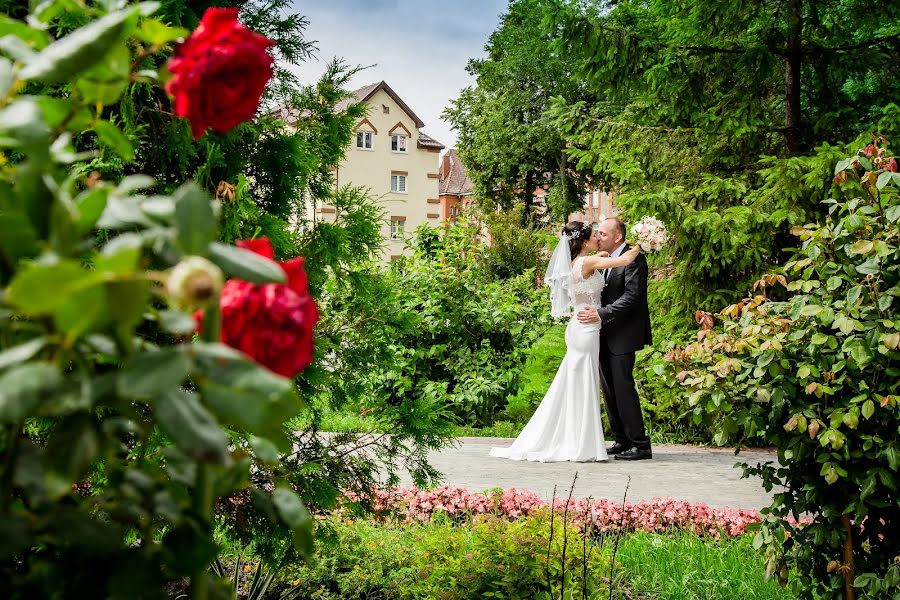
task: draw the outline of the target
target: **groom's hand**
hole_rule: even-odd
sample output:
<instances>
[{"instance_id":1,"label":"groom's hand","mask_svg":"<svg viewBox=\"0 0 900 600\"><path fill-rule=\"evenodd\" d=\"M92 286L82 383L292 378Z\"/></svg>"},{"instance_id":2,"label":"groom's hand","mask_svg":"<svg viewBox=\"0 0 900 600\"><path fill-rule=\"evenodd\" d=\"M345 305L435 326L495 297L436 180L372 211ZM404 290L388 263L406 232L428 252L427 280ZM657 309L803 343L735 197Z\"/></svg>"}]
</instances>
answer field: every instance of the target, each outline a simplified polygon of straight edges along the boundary
<instances>
[{"instance_id":1,"label":"groom's hand","mask_svg":"<svg viewBox=\"0 0 900 600\"><path fill-rule=\"evenodd\" d=\"M597 309L593 307L587 307L582 309L578 312L576 316L578 321L583 324L588 324L600 322L600 318Z\"/></svg>"}]
</instances>

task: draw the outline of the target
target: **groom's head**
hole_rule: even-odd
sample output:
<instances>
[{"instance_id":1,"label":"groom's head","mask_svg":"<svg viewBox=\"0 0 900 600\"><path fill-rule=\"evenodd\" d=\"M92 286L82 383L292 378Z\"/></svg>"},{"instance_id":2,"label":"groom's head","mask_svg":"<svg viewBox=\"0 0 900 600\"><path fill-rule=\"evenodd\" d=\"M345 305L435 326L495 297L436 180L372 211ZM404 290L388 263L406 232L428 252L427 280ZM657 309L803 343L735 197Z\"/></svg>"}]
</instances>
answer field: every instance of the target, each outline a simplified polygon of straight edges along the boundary
<instances>
[{"instance_id":1,"label":"groom's head","mask_svg":"<svg viewBox=\"0 0 900 600\"><path fill-rule=\"evenodd\" d=\"M597 235L599 250L611 253L625 241L626 230L624 222L620 219L616 217L611 217L600 222L597 229Z\"/></svg>"}]
</instances>

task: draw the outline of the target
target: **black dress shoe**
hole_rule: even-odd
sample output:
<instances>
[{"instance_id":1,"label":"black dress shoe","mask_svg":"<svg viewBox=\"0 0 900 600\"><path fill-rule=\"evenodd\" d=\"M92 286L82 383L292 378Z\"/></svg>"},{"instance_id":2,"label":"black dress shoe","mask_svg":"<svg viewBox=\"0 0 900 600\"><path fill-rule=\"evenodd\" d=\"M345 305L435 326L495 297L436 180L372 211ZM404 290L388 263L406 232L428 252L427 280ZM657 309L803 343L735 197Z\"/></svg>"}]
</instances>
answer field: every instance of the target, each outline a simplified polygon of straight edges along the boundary
<instances>
[{"instance_id":1,"label":"black dress shoe","mask_svg":"<svg viewBox=\"0 0 900 600\"><path fill-rule=\"evenodd\" d=\"M616 455L626 451L631 447L626 445L616 442L610 446L606 450L608 455Z\"/></svg>"},{"instance_id":2,"label":"black dress shoe","mask_svg":"<svg viewBox=\"0 0 900 600\"><path fill-rule=\"evenodd\" d=\"M634 447L632 447L614 456L616 460L646 460L652 458L652 453L650 449L645 449Z\"/></svg>"}]
</instances>

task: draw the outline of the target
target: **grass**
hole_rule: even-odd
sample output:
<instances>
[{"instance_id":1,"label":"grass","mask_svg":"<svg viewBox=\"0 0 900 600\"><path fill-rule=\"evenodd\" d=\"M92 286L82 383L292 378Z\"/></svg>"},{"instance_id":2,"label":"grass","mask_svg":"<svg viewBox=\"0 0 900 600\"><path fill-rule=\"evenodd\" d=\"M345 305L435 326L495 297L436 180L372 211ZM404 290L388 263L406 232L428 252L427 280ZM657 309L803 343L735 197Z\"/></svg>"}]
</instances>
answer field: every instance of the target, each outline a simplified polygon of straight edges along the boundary
<instances>
[{"instance_id":1,"label":"grass","mask_svg":"<svg viewBox=\"0 0 900 600\"><path fill-rule=\"evenodd\" d=\"M625 599L639 598L649 600L717 600L721 599L762 600L787 600L795 598L789 591L764 578L761 555L752 549L752 537L748 536L716 542L704 540L691 534L678 532L667 536L655 534L635 533L621 539L616 558L631 594L621 597Z\"/></svg>"}]
</instances>

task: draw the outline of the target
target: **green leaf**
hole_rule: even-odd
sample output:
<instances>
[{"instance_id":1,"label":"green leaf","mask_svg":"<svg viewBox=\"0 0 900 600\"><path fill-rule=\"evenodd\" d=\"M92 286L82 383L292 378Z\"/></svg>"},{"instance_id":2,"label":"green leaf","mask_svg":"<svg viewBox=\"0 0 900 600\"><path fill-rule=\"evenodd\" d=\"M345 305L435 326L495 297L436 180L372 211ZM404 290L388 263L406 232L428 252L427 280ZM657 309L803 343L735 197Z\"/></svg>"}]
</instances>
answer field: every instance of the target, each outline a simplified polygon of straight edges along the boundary
<instances>
[{"instance_id":1,"label":"green leaf","mask_svg":"<svg viewBox=\"0 0 900 600\"><path fill-rule=\"evenodd\" d=\"M2 370L30 359L48 345L49 339L42 336L0 352L0 370Z\"/></svg>"},{"instance_id":2,"label":"green leaf","mask_svg":"<svg viewBox=\"0 0 900 600\"><path fill-rule=\"evenodd\" d=\"M873 400L867 400L862 407L861 412L864 418L868 420L874 413L875 406Z\"/></svg>"},{"instance_id":3,"label":"green leaf","mask_svg":"<svg viewBox=\"0 0 900 600\"><path fill-rule=\"evenodd\" d=\"M162 310L159 314L159 321L160 325L166 332L178 335L185 335L190 334L196 330L197 326L196 322L190 315L178 310Z\"/></svg>"},{"instance_id":4,"label":"green leaf","mask_svg":"<svg viewBox=\"0 0 900 600\"><path fill-rule=\"evenodd\" d=\"M895 204L888 207L885 212L885 215L888 221L893 222L900 220L900 204Z\"/></svg>"},{"instance_id":5,"label":"green leaf","mask_svg":"<svg viewBox=\"0 0 900 600\"><path fill-rule=\"evenodd\" d=\"M138 14L134 7L130 7L106 15L76 30L51 44L26 63L20 73L21 78L27 80L39 80L47 82L65 82L103 60L114 45L123 39L129 19Z\"/></svg>"},{"instance_id":6,"label":"green leaf","mask_svg":"<svg viewBox=\"0 0 900 600\"><path fill-rule=\"evenodd\" d=\"M75 227L79 236L83 235L91 231L95 226L105 208L110 191L109 187L96 187L82 191L74 200L74 204L78 213L78 217Z\"/></svg>"},{"instance_id":7,"label":"green leaf","mask_svg":"<svg viewBox=\"0 0 900 600\"><path fill-rule=\"evenodd\" d=\"M251 448L258 459L264 463L269 464L276 464L281 456L277 446L268 439L255 436L250 436L249 441Z\"/></svg>"},{"instance_id":8,"label":"green leaf","mask_svg":"<svg viewBox=\"0 0 900 600\"><path fill-rule=\"evenodd\" d=\"M189 374L193 367L193 362L181 346L175 346L153 351L141 352L125 365L118 377L117 385L119 393L125 397L151 399L163 393L178 389Z\"/></svg>"},{"instance_id":9,"label":"green leaf","mask_svg":"<svg viewBox=\"0 0 900 600\"><path fill-rule=\"evenodd\" d=\"M810 374L810 369L808 365L804 365L797 371L797 377L802 380L807 378Z\"/></svg>"},{"instance_id":10,"label":"green leaf","mask_svg":"<svg viewBox=\"0 0 900 600\"><path fill-rule=\"evenodd\" d=\"M67 296L78 290L91 285L97 281L97 276L82 268L79 263L72 261L61 261L53 264L34 263L19 272L7 288L7 301L21 309L25 313L31 315L42 315L50 313L72 300Z\"/></svg>"},{"instance_id":11,"label":"green leaf","mask_svg":"<svg viewBox=\"0 0 900 600\"><path fill-rule=\"evenodd\" d=\"M286 282L286 275L283 269L275 262L248 250L216 242L210 245L209 259L219 267L227 276L254 283Z\"/></svg>"},{"instance_id":12,"label":"green leaf","mask_svg":"<svg viewBox=\"0 0 900 600\"><path fill-rule=\"evenodd\" d=\"M881 190L891 181L892 177L891 178L892 172L886 171L880 174L877 179L876 184L877 189Z\"/></svg>"},{"instance_id":13,"label":"green leaf","mask_svg":"<svg viewBox=\"0 0 900 600\"><path fill-rule=\"evenodd\" d=\"M94 127L100 141L111 148L123 159L127 162L133 161L134 157L134 151L130 142L116 125L108 121L102 120L96 123Z\"/></svg>"},{"instance_id":14,"label":"green leaf","mask_svg":"<svg viewBox=\"0 0 900 600\"><path fill-rule=\"evenodd\" d=\"M49 395L62 385L63 379L56 367L47 362L32 362L11 368L0 376L0 422L17 422L34 415L38 406Z\"/></svg>"},{"instance_id":15,"label":"green leaf","mask_svg":"<svg viewBox=\"0 0 900 600\"><path fill-rule=\"evenodd\" d=\"M829 291L833 291L837 289L842 285L843 281L842 277L836 276L832 276L827 280L826 287Z\"/></svg>"},{"instance_id":16,"label":"green leaf","mask_svg":"<svg viewBox=\"0 0 900 600\"><path fill-rule=\"evenodd\" d=\"M880 269L879 262L877 257L873 257L860 264L855 267L857 272L861 274L868 275L874 275L879 273Z\"/></svg>"},{"instance_id":17,"label":"green leaf","mask_svg":"<svg viewBox=\"0 0 900 600\"><path fill-rule=\"evenodd\" d=\"M885 446L884 454L887 459L889 467L896 472L900 467L900 452L893 444Z\"/></svg>"},{"instance_id":18,"label":"green leaf","mask_svg":"<svg viewBox=\"0 0 900 600\"><path fill-rule=\"evenodd\" d=\"M126 44L122 42L115 45L102 62L98 63L83 73L75 82L75 87L86 103L93 105L110 105L116 103L130 84L131 68L131 54Z\"/></svg>"},{"instance_id":19,"label":"green leaf","mask_svg":"<svg viewBox=\"0 0 900 600\"><path fill-rule=\"evenodd\" d=\"M200 188L195 183L191 182L180 187L173 196L175 204L175 223L178 235L178 241L184 254L205 256L208 252L208 246L215 236L217 223L215 214L208 194Z\"/></svg>"},{"instance_id":20,"label":"green leaf","mask_svg":"<svg viewBox=\"0 0 900 600\"><path fill-rule=\"evenodd\" d=\"M161 428L175 443L180 449L197 458L222 461L227 454L229 439L216 420L198 400L197 395L178 389L171 389L158 396L153 404L153 409Z\"/></svg>"},{"instance_id":21,"label":"green leaf","mask_svg":"<svg viewBox=\"0 0 900 600\"><path fill-rule=\"evenodd\" d=\"M202 391L204 399L210 408L225 423L258 435L280 432L283 422L299 413L301 406L293 382L270 371L250 361L243 355L225 346L217 344L198 343L190 346L196 353L199 372L196 379Z\"/></svg>"},{"instance_id":22,"label":"green leaf","mask_svg":"<svg viewBox=\"0 0 900 600\"><path fill-rule=\"evenodd\" d=\"M311 557L313 549L312 524L312 519L299 496L292 489L280 487L273 492L272 501L280 518L294 533L293 541L296 549L305 560Z\"/></svg>"},{"instance_id":23,"label":"green leaf","mask_svg":"<svg viewBox=\"0 0 900 600\"><path fill-rule=\"evenodd\" d=\"M173 27L162 22L154 18L147 18L142 21L140 27L135 33L138 38L151 45L158 46L163 46L171 42L177 41L188 36L191 32L186 29L178 27Z\"/></svg>"},{"instance_id":24,"label":"green leaf","mask_svg":"<svg viewBox=\"0 0 900 600\"><path fill-rule=\"evenodd\" d=\"M846 300L849 305L855 305L861 295L863 291L863 287L859 285L853 287L848 291Z\"/></svg>"},{"instance_id":25,"label":"green leaf","mask_svg":"<svg viewBox=\"0 0 900 600\"><path fill-rule=\"evenodd\" d=\"M877 304L880 311L886 311L892 303L893 299L893 296L883 295L878 298L878 302Z\"/></svg>"},{"instance_id":26,"label":"green leaf","mask_svg":"<svg viewBox=\"0 0 900 600\"><path fill-rule=\"evenodd\" d=\"M48 443L46 455L49 459L48 463L52 474L48 473L49 476L61 476L62 480L68 485L82 478L100 454L100 439L93 419L84 413L80 413L64 420L56 427Z\"/></svg>"}]
</instances>

